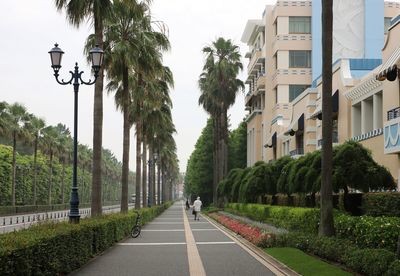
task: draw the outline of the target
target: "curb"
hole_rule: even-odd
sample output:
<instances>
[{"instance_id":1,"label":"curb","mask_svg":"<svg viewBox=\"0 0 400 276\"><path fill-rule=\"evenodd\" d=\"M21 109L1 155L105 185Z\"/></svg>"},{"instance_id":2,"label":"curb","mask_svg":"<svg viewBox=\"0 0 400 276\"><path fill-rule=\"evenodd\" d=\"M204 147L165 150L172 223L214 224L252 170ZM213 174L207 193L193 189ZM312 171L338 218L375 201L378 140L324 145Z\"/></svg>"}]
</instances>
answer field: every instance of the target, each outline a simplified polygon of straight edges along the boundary
<instances>
[{"instance_id":1,"label":"curb","mask_svg":"<svg viewBox=\"0 0 400 276\"><path fill-rule=\"evenodd\" d=\"M287 266L266 253L261 249L226 227L217 222L213 220L208 216L203 216L213 225L223 232L227 236L238 243L242 247L251 254L252 253L257 256L265 262L264 265L268 268L274 273L278 275L291 276L299 276L299 274Z\"/></svg>"}]
</instances>

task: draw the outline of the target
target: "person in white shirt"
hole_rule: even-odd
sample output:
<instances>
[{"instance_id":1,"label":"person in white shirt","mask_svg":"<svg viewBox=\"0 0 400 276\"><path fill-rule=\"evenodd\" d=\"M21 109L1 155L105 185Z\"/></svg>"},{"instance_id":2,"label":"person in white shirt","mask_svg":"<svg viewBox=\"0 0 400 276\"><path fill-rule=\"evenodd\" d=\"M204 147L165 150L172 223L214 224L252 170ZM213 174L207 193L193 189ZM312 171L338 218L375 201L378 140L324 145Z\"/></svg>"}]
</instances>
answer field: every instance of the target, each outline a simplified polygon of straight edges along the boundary
<instances>
[{"instance_id":1,"label":"person in white shirt","mask_svg":"<svg viewBox=\"0 0 400 276\"><path fill-rule=\"evenodd\" d=\"M200 197L196 197L198 198L194 201L193 206L193 213L195 217L194 220L199 220L199 213L201 210L202 203L200 199Z\"/></svg>"}]
</instances>

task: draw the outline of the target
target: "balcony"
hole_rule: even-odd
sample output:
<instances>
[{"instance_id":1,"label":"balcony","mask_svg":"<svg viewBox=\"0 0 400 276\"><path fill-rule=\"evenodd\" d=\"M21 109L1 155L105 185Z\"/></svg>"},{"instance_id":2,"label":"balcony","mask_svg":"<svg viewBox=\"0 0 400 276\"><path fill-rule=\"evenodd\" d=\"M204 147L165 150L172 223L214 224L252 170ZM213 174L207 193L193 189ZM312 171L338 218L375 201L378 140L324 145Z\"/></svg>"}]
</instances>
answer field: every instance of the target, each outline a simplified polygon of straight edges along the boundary
<instances>
[{"instance_id":1,"label":"balcony","mask_svg":"<svg viewBox=\"0 0 400 276\"><path fill-rule=\"evenodd\" d=\"M245 121L248 123L249 122L258 115L262 115L262 110L259 108L255 108L257 109L252 110L250 114L245 118Z\"/></svg>"},{"instance_id":2,"label":"balcony","mask_svg":"<svg viewBox=\"0 0 400 276\"><path fill-rule=\"evenodd\" d=\"M400 153L400 107L397 107L387 112L387 117L388 121L384 124L383 132L384 136L384 153L387 154Z\"/></svg>"},{"instance_id":3,"label":"balcony","mask_svg":"<svg viewBox=\"0 0 400 276\"><path fill-rule=\"evenodd\" d=\"M265 89L265 84L266 80L265 75L263 72L258 78L256 84L256 90L260 90L261 88L261 90Z\"/></svg>"},{"instance_id":4,"label":"balcony","mask_svg":"<svg viewBox=\"0 0 400 276\"><path fill-rule=\"evenodd\" d=\"M297 158L304 155L304 148L298 148L289 152L290 156L294 158Z\"/></svg>"},{"instance_id":5,"label":"balcony","mask_svg":"<svg viewBox=\"0 0 400 276\"><path fill-rule=\"evenodd\" d=\"M399 107L392 109L387 112L387 120L389 121L396 118L400 117L400 107Z\"/></svg>"},{"instance_id":6,"label":"balcony","mask_svg":"<svg viewBox=\"0 0 400 276\"><path fill-rule=\"evenodd\" d=\"M253 49L250 60L249 59L248 71L248 75L254 74L256 70L258 70L261 68L255 68L255 65L260 65L257 67L261 67L261 65L265 60L264 56L263 58L263 53L261 48L255 48L257 49Z\"/></svg>"}]
</instances>

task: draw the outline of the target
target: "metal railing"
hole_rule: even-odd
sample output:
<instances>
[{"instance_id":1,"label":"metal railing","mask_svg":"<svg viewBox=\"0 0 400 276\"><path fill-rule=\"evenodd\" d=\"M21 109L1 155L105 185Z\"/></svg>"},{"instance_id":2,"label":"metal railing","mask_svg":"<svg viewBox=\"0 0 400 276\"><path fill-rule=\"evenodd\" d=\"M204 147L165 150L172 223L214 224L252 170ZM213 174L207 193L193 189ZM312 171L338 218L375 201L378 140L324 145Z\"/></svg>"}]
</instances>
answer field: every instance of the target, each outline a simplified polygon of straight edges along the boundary
<instances>
[{"instance_id":1,"label":"metal railing","mask_svg":"<svg viewBox=\"0 0 400 276\"><path fill-rule=\"evenodd\" d=\"M398 117L400 117L400 107L397 107L388 111L387 112L387 119L388 121L394 119Z\"/></svg>"},{"instance_id":2,"label":"metal railing","mask_svg":"<svg viewBox=\"0 0 400 276\"><path fill-rule=\"evenodd\" d=\"M332 143L338 143L338 133L333 133L332 136ZM319 139L317 143L318 145L318 147L322 147L322 143L323 139Z\"/></svg>"},{"instance_id":3,"label":"metal railing","mask_svg":"<svg viewBox=\"0 0 400 276\"><path fill-rule=\"evenodd\" d=\"M290 156L300 155L304 155L304 148L298 148L289 152Z\"/></svg>"}]
</instances>

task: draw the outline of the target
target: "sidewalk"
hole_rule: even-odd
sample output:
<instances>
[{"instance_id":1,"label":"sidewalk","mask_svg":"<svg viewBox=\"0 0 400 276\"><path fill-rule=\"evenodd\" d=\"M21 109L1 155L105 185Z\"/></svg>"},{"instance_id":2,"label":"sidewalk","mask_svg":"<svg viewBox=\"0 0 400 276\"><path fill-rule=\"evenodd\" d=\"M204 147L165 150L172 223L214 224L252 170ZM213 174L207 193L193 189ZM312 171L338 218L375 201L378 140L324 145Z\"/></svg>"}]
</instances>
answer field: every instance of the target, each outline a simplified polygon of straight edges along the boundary
<instances>
[{"instance_id":1,"label":"sidewalk","mask_svg":"<svg viewBox=\"0 0 400 276\"><path fill-rule=\"evenodd\" d=\"M164 276L195 275L224 276L241 275L276 275L268 268L207 220L201 216L200 221L194 221L192 215L184 211L181 202L175 204L143 228L140 236L135 239L129 238L119 243L102 255L97 257L81 269L73 274L76 275L160 275Z\"/></svg>"}]
</instances>

